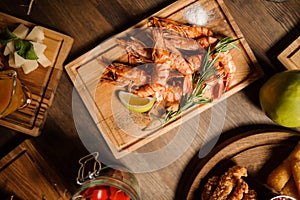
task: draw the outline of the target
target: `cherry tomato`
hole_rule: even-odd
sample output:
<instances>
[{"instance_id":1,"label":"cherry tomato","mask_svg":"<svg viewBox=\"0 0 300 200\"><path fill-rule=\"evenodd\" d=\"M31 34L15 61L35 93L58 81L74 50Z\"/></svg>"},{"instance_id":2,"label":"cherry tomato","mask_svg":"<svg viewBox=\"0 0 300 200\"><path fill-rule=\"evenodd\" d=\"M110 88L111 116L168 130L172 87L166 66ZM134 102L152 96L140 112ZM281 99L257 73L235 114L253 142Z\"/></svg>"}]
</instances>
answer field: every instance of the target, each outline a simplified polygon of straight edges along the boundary
<instances>
[{"instance_id":1,"label":"cherry tomato","mask_svg":"<svg viewBox=\"0 0 300 200\"><path fill-rule=\"evenodd\" d=\"M86 198L90 196L95 189L97 189L97 186L92 186L94 187L90 187L88 188L81 194L83 198Z\"/></svg>"},{"instance_id":2,"label":"cherry tomato","mask_svg":"<svg viewBox=\"0 0 300 200\"><path fill-rule=\"evenodd\" d=\"M110 194L111 192L110 199L113 200L130 200L130 197L121 190L114 187L110 187Z\"/></svg>"},{"instance_id":3,"label":"cherry tomato","mask_svg":"<svg viewBox=\"0 0 300 200\"><path fill-rule=\"evenodd\" d=\"M110 191L110 197L114 195L118 190L116 187L109 187Z\"/></svg>"},{"instance_id":4,"label":"cherry tomato","mask_svg":"<svg viewBox=\"0 0 300 200\"><path fill-rule=\"evenodd\" d=\"M125 200L130 200L131 199L130 196L126 195Z\"/></svg>"},{"instance_id":5,"label":"cherry tomato","mask_svg":"<svg viewBox=\"0 0 300 200\"><path fill-rule=\"evenodd\" d=\"M108 187L102 187L100 188L99 188L93 191L92 195L90 199L91 200L108 200L109 198L109 194L110 192Z\"/></svg>"},{"instance_id":6,"label":"cherry tomato","mask_svg":"<svg viewBox=\"0 0 300 200\"><path fill-rule=\"evenodd\" d=\"M130 198L126 193L119 189L115 187L105 186L95 186L93 187L88 188L82 193L82 197L89 200L130 200Z\"/></svg>"}]
</instances>

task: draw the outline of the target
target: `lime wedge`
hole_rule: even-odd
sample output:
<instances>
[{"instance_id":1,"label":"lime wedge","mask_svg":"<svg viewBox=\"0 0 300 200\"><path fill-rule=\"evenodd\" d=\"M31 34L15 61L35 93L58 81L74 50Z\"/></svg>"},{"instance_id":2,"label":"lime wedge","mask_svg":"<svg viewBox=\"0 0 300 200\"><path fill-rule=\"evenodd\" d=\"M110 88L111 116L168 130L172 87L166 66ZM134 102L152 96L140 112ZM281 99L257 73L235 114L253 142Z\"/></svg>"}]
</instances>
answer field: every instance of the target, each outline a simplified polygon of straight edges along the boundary
<instances>
[{"instance_id":1,"label":"lime wedge","mask_svg":"<svg viewBox=\"0 0 300 200\"><path fill-rule=\"evenodd\" d=\"M139 112L141 113L146 112L151 109L155 101L155 99L150 97L144 97L146 98L139 97L131 93L126 92L122 91L119 91L118 94L120 100L123 105L129 110L135 112Z\"/></svg>"}]
</instances>

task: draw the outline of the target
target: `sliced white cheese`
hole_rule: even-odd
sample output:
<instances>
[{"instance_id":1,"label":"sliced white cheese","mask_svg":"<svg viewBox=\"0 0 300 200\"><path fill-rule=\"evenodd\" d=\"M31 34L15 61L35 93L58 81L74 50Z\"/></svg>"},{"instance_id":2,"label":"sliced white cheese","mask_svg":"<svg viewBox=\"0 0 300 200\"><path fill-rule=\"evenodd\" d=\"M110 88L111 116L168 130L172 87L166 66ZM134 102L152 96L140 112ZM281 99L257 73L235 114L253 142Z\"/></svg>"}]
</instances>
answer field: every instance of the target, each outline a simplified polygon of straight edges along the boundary
<instances>
[{"instance_id":1,"label":"sliced white cheese","mask_svg":"<svg viewBox=\"0 0 300 200\"><path fill-rule=\"evenodd\" d=\"M3 54L5 56L9 55L11 52L9 48L7 47L9 46L5 46Z\"/></svg>"},{"instance_id":2,"label":"sliced white cheese","mask_svg":"<svg viewBox=\"0 0 300 200\"><path fill-rule=\"evenodd\" d=\"M42 28L43 27L37 26L35 26L28 35L27 34L26 40L30 40L36 42L42 42L44 39L44 32Z\"/></svg>"},{"instance_id":3,"label":"sliced white cheese","mask_svg":"<svg viewBox=\"0 0 300 200\"><path fill-rule=\"evenodd\" d=\"M15 62L14 53L13 53L9 54L8 66L9 65L11 67L16 68Z\"/></svg>"},{"instance_id":4,"label":"sliced white cheese","mask_svg":"<svg viewBox=\"0 0 300 200\"><path fill-rule=\"evenodd\" d=\"M26 61L22 66L22 68L25 74L28 74L38 68L38 66L39 66L37 61L35 60L26 60Z\"/></svg>"},{"instance_id":5,"label":"sliced white cheese","mask_svg":"<svg viewBox=\"0 0 300 200\"><path fill-rule=\"evenodd\" d=\"M29 34L28 35L29 29L29 28L22 24L20 24L13 32L18 38L23 39L30 41L33 45L34 50L39 59L35 60L32 60L26 59L22 57L15 51L14 42L14 41L8 42L4 50L4 54L5 56L9 56L9 58L8 62L10 67L17 68L22 67L23 70L25 74L28 74L33 71L39 67L39 64L45 67L51 66L51 62L46 56L44 53L47 47L46 45L41 42L44 40L44 32L42 27L36 26L31 30Z\"/></svg>"},{"instance_id":6,"label":"sliced white cheese","mask_svg":"<svg viewBox=\"0 0 300 200\"><path fill-rule=\"evenodd\" d=\"M37 63L40 63L43 67L47 67L51 65L51 61L43 54L42 54L37 57L39 57L37 61L39 62Z\"/></svg>"},{"instance_id":7,"label":"sliced white cheese","mask_svg":"<svg viewBox=\"0 0 300 200\"><path fill-rule=\"evenodd\" d=\"M38 57L43 54L44 54L44 52L47 47L45 44L38 42L32 42L32 41L30 42L34 45L33 46L35 52Z\"/></svg>"},{"instance_id":8,"label":"sliced white cheese","mask_svg":"<svg viewBox=\"0 0 300 200\"><path fill-rule=\"evenodd\" d=\"M12 53L13 54L15 52L14 41L11 41L7 43L4 50L3 55L6 56Z\"/></svg>"},{"instance_id":9,"label":"sliced white cheese","mask_svg":"<svg viewBox=\"0 0 300 200\"><path fill-rule=\"evenodd\" d=\"M14 57L15 67L21 67L27 60L22 57L16 52L14 52Z\"/></svg>"},{"instance_id":10,"label":"sliced white cheese","mask_svg":"<svg viewBox=\"0 0 300 200\"><path fill-rule=\"evenodd\" d=\"M13 31L13 35L14 33L18 38L22 39L26 39L25 38L27 35L29 31L29 28L22 24L21 24Z\"/></svg>"}]
</instances>

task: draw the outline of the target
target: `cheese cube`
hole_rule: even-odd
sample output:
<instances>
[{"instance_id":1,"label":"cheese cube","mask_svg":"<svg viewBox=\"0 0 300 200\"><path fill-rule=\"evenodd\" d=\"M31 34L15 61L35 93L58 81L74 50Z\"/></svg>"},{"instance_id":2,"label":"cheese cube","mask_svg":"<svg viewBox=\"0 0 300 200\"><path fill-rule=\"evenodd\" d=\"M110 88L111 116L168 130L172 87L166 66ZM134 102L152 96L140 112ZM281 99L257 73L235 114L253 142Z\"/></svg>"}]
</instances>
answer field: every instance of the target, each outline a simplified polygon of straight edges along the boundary
<instances>
[{"instance_id":1,"label":"cheese cube","mask_svg":"<svg viewBox=\"0 0 300 200\"><path fill-rule=\"evenodd\" d=\"M37 61L35 60L26 60L26 61L22 66L23 72L26 74L28 74L38 68L38 66L39 66Z\"/></svg>"},{"instance_id":2,"label":"cheese cube","mask_svg":"<svg viewBox=\"0 0 300 200\"><path fill-rule=\"evenodd\" d=\"M15 52L14 41L11 41L7 43L4 50L3 55L6 56L10 54L13 54Z\"/></svg>"},{"instance_id":3,"label":"cheese cube","mask_svg":"<svg viewBox=\"0 0 300 200\"><path fill-rule=\"evenodd\" d=\"M39 56L39 57L37 61L44 67L47 67L51 65L51 61L43 54L42 54L40 55Z\"/></svg>"},{"instance_id":4,"label":"cheese cube","mask_svg":"<svg viewBox=\"0 0 300 200\"><path fill-rule=\"evenodd\" d=\"M14 52L14 59L15 67L21 67L27 60L22 57L16 52Z\"/></svg>"},{"instance_id":5,"label":"cheese cube","mask_svg":"<svg viewBox=\"0 0 300 200\"><path fill-rule=\"evenodd\" d=\"M25 38L27 35L29 31L29 28L22 24L21 24L13 31L13 35L14 33L18 38L22 39L26 39Z\"/></svg>"},{"instance_id":6,"label":"cheese cube","mask_svg":"<svg viewBox=\"0 0 300 200\"><path fill-rule=\"evenodd\" d=\"M44 39L44 33L42 27L38 26L35 26L28 35L27 34L26 40L30 40L36 42L42 42Z\"/></svg>"},{"instance_id":7,"label":"cheese cube","mask_svg":"<svg viewBox=\"0 0 300 200\"><path fill-rule=\"evenodd\" d=\"M15 60L14 55L12 52L10 55L9 53L9 57L8 64L10 67L17 68L15 64Z\"/></svg>"},{"instance_id":8,"label":"cheese cube","mask_svg":"<svg viewBox=\"0 0 300 200\"><path fill-rule=\"evenodd\" d=\"M38 57L43 54L44 54L44 52L47 47L46 45L39 42L31 42L33 45L34 50L36 54Z\"/></svg>"}]
</instances>

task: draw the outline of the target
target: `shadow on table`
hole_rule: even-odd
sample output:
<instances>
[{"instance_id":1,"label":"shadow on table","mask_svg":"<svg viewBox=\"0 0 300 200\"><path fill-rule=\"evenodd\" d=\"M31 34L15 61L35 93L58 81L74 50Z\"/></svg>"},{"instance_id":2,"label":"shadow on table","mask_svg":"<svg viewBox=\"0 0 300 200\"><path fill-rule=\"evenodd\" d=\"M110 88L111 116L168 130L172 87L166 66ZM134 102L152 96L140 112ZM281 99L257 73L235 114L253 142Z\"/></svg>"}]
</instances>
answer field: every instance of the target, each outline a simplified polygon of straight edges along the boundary
<instances>
[{"instance_id":1,"label":"shadow on table","mask_svg":"<svg viewBox=\"0 0 300 200\"><path fill-rule=\"evenodd\" d=\"M260 103L259 102L259 91L263 84L273 75L278 72L286 70L285 66L277 59L278 55L283 51L295 40L300 36L300 21L292 30L281 38L277 43L266 52L266 54L270 61L272 66L261 58L257 57L257 59L264 72L264 76L258 80L246 87L243 91L249 99L253 104L259 107Z\"/></svg>"},{"instance_id":2,"label":"shadow on table","mask_svg":"<svg viewBox=\"0 0 300 200\"><path fill-rule=\"evenodd\" d=\"M271 48L266 53L268 57L271 61L274 66L280 71L282 71L286 70L285 66L279 61L277 57L281 53L294 41L300 36L300 22L298 22L298 24L290 31L284 36Z\"/></svg>"},{"instance_id":3,"label":"shadow on table","mask_svg":"<svg viewBox=\"0 0 300 200\"><path fill-rule=\"evenodd\" d=\"M45 125L43 133L38 137L31 140L42 156L47 162L61 178L63 183L68 191L66 191L72 194L76 191L79 186L76 182L76 179L79 167L78 160L82 157L88 154L87 150L83 146L79 138L77 136L75 128L74 131L74 135L68 135L65 130L61 129L61 128L56 119L49 117Z\"/></svg>"},{"instance_id":4,"label":"shadow on table","mask_svg":"<svg viewBox=\"0 0 300 200\"><path fill-rule=\"evenodd\" d=\"M197 152L190 161L182 174L177 187L175 196L175 200L179 200L186 199L192 184L201 169L205 164L208 160L207 160L209 156L200 159ZM243 133L247 133L252 134L264 132L285 131L294 131L291 129L285 128L280 126L274 125L259 124L253 125L247 125L236 128L223 133L222 134L216 146L212 151L220 146L225 144L233 137ZM224 167L223 165L220 167Z\"/></svg>"}]
</instances>

